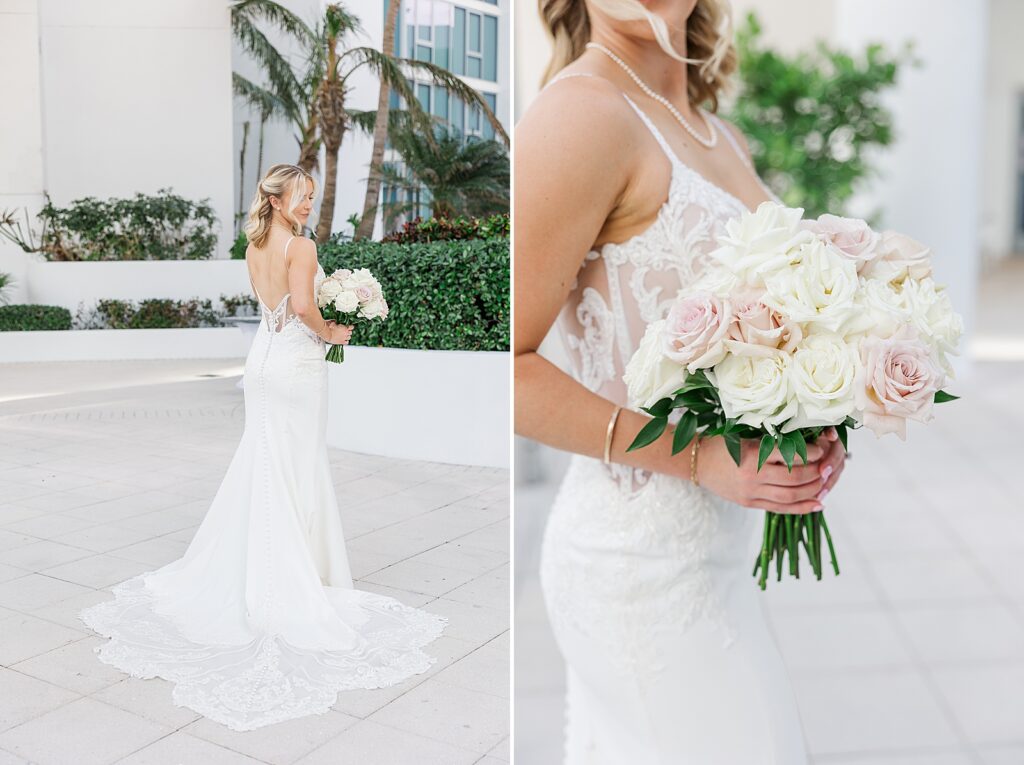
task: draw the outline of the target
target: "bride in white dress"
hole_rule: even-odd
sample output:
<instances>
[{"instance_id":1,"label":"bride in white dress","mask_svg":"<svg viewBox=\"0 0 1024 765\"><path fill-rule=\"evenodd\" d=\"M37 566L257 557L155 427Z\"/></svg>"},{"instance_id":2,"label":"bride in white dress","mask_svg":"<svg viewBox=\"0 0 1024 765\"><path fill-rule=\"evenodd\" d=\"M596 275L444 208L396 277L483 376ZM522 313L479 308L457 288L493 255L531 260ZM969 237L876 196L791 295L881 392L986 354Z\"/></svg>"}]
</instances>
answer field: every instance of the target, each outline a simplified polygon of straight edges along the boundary
<instances>
[{"instance_id":1,"label":"bride in white dress","mask_svg":"<svg viewBox=\"0 0 1024 765\"><path fill-rule=\"evenodd\" d=\"M586 764L801 765L807 758L793 691L761 611L761 594L750 574L765 510L803 514L819 507L843 470L845 454L832 432L809 452L810 463L787 472L778 454L757 474L755 443L745 444L741 468L735 465L718 436L672 458L670 432L645 450L625 451L648 417L629 408L622 374L648 323L663 317L678 290L695 280L726 221L772 196L756 176L740 133L712 113L735 61L726 5L713 0L540 0L541 15L555 42L549 82L516 128L515 266L516 426L518 433L574 453L548 520L542 553L541 581L554 633L567 665L566 763ZM550 327L556 326L571 361L571 377L536 353Z\"/></svg>"},{"instance_id":2,"label":"bride in white dress","mask_svg":"<svg viewBox=\"0 0 1024 765\"><path fill-rule=\"evenodd\" d=\"M207 513L182 558L115 586L115 599L84 610L79 617L96 632L112 639L96 649L101 660L139 678L162 677L174 683L173 701L235 730L248 730L300 716L328 712L340 690L389 686L428 669L434 660L420 649L441 634L446 620L385 597L353 588L325 445L327 380L324 342L347 343L352 329L323 321L313 295L325 275L317 261L315 244L300 234L312 209L314 179L295 165L273 165L259 185L246 228L249 244L246 257L250 278L261 306L262 320L244 367L245 426L241 441Z\"/></svg>"}]
</instances>

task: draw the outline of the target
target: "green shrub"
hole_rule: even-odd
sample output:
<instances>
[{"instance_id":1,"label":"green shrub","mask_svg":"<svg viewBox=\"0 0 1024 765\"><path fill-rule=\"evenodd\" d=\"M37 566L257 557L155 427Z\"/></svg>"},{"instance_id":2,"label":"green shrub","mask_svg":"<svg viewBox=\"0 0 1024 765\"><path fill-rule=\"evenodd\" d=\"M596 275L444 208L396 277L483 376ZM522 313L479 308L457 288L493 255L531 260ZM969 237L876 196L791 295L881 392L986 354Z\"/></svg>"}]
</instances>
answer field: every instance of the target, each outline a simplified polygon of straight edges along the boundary
<instances>
[{"instance_id":1,"label":"green shrub","mask_svg":"<svg viewBox=\"0 0 1024 765\"><path fill-rule=\"evenodd\" d=\"M150 299L137 302L126 300L107 299L98 301L94 308L81 307L76 315L75 328L84 329L141 329L215 327L223 326L219 313L213 309L211 300L192 299L188 300Z\"/></svg>"},{"instance_id":2,"label":"green shrub","mask_svg":"<svg viewBox=\"0 0 1024 765\"><path fill-rule=\"evenodd\" d=\"M357 328L352 339L353 345L438 350L480 350L503 351L509 349L509 271L510 257L508 240L495 238L487 240L444 241L427 244L403 244L365 241L345 242L333 240L319 247L320 262L328 274L339 268L368 268L381 282L391 313L386 321Z\"/></svg>"},{"instance_id":3,"label":"green shrub","mask_svg":"<svg viewBox=\"0 0 1024 765\"><path fill-rule=\"evenodd\" d=\"M763 46L760 24L752 13L737 32L739 93L735 105L727 115L747 138L756 169L786 205L805 208L806 217L815 217L823 213L844 214L845 205L857 189L858 182L871 175L870 152L893 141L892 113L882 102L883 92L893 87L905 63L917 64L909 48L895 55L880 45L869 45L862 56L854 57L820 42L815 52L785 56Z\"/></svg>"},{"instance_id":4,"label":"green shrub","mask_svg":"<svg viewBox=\"0 0 1024 765\"><path fill-rule=\"evenodd\" d=\"M0 306L0 331L28 331L51 330L67 330L71 328L71 314L67 309L59 306L37 305L25 305L18 304L12 305Z\"/></svg>"},{"instance_id":5,"label":"green shrub","mask_svg":"<svg viewBox=\"0 0 1024 765\"><path fill-rule=\"evenodd\" d=\"M136 194L134 198L101 200L91 197L75 200L65 207L55 207L48 198L38 216L44 225L38 249L47 259L63 261L209 259L213 254L217 238L214 230L217 222L216 216L208 200L195 202L173 194L170 189L160 189L156 195Z\"/></svg>"},{"instance_id":6,"label":"green shrub","mask_svg":"<svg viewBox=\"0 0 1024 765\"><path fill-rule=\"evenodd\" d=\"M248 238L244 231L239 233L230 249L230 253L231 259L245 259L245 256L248 244Z\"/></svg>"},{"instance_id":7,"label":"green shrub","mask_svg":"<svg viewBox=\"0 0 1024 765\"><path fill-rule=\"evenodd\" d=\"M482 218L457 217L452 219L444 218L417 218L407 223L399 230L382 238L382 242L407 243L479 239L508 238L510 233L510 217L508 213L501 213Z\"/></svg>"},{"instance_id":8,"label":"green shrub","mask_svg":"<svg viewBox=\"0 0 1024 765\"><path fill-rule=\"evenodd\" d=\"M257 300L252 294L242 293L237 295L231 296L221 294L220 299L223 309L221 315L228 317L245 316L257 315L259 306Z\"/></svg>"}]
</instances>

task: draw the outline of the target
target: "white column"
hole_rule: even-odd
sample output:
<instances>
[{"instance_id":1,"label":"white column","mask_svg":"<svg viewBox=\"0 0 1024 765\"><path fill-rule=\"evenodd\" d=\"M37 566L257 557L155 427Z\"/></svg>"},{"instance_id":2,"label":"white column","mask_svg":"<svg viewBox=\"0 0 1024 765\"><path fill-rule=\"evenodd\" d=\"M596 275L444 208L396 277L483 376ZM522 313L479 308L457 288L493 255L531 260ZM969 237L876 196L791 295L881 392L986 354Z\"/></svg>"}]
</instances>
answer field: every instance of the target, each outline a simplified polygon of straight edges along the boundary
<instances>
[{"instance_id":1,"label":"white column","mask_svg":"<svg viewBox=\"0 0 1024 765\"><path fill-rule=\"evenodd\" d=\"M902 0L898 3L881 0L837 0L835 17L837 45L858 52L871 42L882 42L895 49L912 39L923 66L903 68L897 89L886 96L886 104L892 109L897 138L894 145L881 152L876 165L882 174L865 193L869 208L883 209L884 225L912 236L932 247L936 281L947 285L955 308L963 314L968 333L973 326L980 252L979 224L988 3L953 0Z\"/></svg>"}]
</instances>

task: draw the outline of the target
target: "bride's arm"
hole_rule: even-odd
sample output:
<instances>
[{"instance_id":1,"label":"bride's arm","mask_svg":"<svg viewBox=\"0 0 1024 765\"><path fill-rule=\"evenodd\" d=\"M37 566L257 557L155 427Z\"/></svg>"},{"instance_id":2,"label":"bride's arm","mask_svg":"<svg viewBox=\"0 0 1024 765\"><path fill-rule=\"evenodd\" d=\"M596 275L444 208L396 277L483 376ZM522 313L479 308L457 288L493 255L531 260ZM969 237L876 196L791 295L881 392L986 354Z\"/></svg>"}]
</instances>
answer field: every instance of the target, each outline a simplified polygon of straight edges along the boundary
<instances>
[{"instance_id":1,"label":"bride's arm","mask_svg":"<svg viewBox=\"0 0 1024 765\"><path fill-rule=\"evenodd\" d=\"M308 239L303 237L297 239L290 249L285 263L287 270L291 309L304 324L323 339L333 344L347 343L352 331L350 327L339 326L328 322L322 317L313 292L313 286L317 268L316 244Z\"/></svg>"},{"instance_id":2,"label":"bride's arm","mask_svg":"<svg viewBox=\"0 0 1024 765\"><path fill-rule=\"evenodd\" d=\"M567 88L543 94L517 127L515 159L515 277L514 376L516 432L555 448L601 459L613 403L590 391L536 352L565 302L583 259L629 188L638 153L635 126L596 86ZM823 484L819 476L836 458L831 449L809 446L810 465L795 467L790 475L782 465L767 464L760 473L753 469L757 457L746 448L741 469L731 462L721 438L712 438L700 448L698 480L711 490L738 503L781 512L810 512L819 504L814 498ZM647 416L624 409L618 418L610 453L611 461L689 479L689 461L681 456L672 457L670 433L644 449L626 452L628 446L647 420Z\"/></svg>"}]
</instances>

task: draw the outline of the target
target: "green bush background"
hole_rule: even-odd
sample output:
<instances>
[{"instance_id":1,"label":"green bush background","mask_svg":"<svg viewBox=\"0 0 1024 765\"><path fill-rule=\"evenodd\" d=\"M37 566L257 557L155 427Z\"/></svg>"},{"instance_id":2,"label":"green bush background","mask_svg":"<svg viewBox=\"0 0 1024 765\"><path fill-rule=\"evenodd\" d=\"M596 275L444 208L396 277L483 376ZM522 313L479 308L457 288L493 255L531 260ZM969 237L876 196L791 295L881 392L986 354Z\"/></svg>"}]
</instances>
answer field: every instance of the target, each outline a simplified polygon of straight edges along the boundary
<instances>
[{"instance_id":1,"label":"green bush background","mask_svg":"<svg viewBox=\"0 0 1024 765\"><path fill-rule=\"evenodd\" d=\"M14 304L0 307L0 331L67 330L71 328L71 314L67 309L59 306Z\"/></svg>"},{"instance_id":2,"label":"green bush background","mask_svg":"<svg viewBox=\"0 0 1024 765\"><path fill-rule=\"evenodd\" d=\"M319 260L328 274L340 268L368 268L380 281L391 312L387 320L359 326L353 334L352 345L439 350L474 350L505 351L509 350L510 280L510 255L508 239L467 240L406 244L360 241L346 242L333 239L319 247Z\"/></svg>"}]
</instances>

